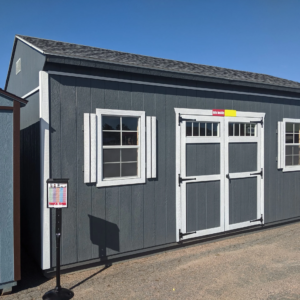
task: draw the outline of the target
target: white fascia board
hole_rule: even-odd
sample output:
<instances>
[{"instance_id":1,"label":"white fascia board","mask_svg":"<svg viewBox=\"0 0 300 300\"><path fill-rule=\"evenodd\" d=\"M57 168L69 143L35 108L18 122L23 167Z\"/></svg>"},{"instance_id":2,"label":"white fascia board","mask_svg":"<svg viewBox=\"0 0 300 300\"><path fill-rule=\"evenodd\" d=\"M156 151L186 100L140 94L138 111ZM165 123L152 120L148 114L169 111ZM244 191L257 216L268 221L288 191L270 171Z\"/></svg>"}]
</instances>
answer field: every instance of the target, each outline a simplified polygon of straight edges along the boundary
<instances>
[{"instance_id":1,"label":"white fascia board","mask_svg":"<svg viewBox=\"0 0 300 300\"><path fill-rule=\"evenodd\" d=\"M47 206L47 187L46 182L50 177L50 152L49 119L49 77L47 72L41 71L39 73L39 84L40 88L39 101L40 132L40 193L41 221L41 266L42 270L44 270L51 268L50 261L50 210Z\"/></svg>"}]
</instances>

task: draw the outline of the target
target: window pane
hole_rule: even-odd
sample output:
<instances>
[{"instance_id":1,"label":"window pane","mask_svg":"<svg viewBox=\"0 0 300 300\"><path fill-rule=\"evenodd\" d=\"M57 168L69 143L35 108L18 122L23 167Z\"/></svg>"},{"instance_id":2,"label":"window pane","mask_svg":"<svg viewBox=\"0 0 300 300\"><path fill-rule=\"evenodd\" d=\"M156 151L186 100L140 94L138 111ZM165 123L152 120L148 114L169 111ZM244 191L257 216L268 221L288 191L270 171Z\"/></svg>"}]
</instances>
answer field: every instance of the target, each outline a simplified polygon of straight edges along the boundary
<instances>
[{"instance_id":1,"label":"window pane","mask_svg":"<svg viewBox=\"0 0 300 300\"><path fill-rule=\"evenodd\" d=\"M136 132L122 132L122 145L138 145L137 137L138 133Z\"/></svg>"},{"instance_id":2,"label":"window pane","mask_svg":"<svg viewBox=\"0 0 300 300\"><path fill-rule=\"evenodd\" d=\"M122 170L121 174L123 174L120 176L124 177L122 176L137 176L137 163L122 163Z\"/></svg>"},{"instance_id":3,"label":"window pane","mask_svg":"<svg viewBox=\"0 0 300 300\"><path fill-rule=\"evenodd\" d=\"M229 123L229 136L233 136L233 123Z\"/></svg>"},{"instance_id":4,"label":"window pane","mask_svg":"<svg viewBox=\"0 0 300 300\"><path fill-rule=\"evenodd\" d=\"M295 144L299 143L299 134L294 134L294 143L297 143Z\"/></svg>"},{"instance_id":5,"label":"window pane","mask_svg":"<svg viewBox=\"0 0 300 300\"><path fill-rule=\"evenodd\" d=\"M300 132L300 123L295 123L294 126L294 132L299 134Z\"/></svg>"},{"instance_id":6,"label":"window pane","mask_svg":"<svg viewBox=\"0 0 300 300\"><path fill-rule=\"evenodd\" d=\"M251 124L251 136L255 136L255 129L256 125L255 124Z\"/></svg>"},{"instance_id":7,"label":"window pane","mask_svg":"<svg viewBox=\"0 0 300 300\"><path fill-rule=\"evenodd\" d=\"M213 136L218 136L218 128L219 124L217 123L213 123Z\"/></svg>"},{"instance_id":8,"label":"window pane","mask_svg":"<svg viewBox=\"0 0 300 300\"><path fill-rule=\"evenodd\" d=\"M135 161L135 162L137 161L138 151L137 149L122 149L121 152L121 160L122 162L131 161Z\"/></svg>"},{"instance_id":9,"label":"window pane","mask_svg":"<svg viewBox=\"0 0 300 300\"><path fill-rule=\"evenodd\" d=\"M138 129L138 119L140 118L132 117L122 117L122 130L128 130L137 131Z\"/></svg>"},{"instance_id":10,"label":"window pane","mask_svg":"<svg viewBox=\"0 0 300 300\"><path fill-rule=\"evenodd\" d=\"M236 123L234 125L234 134L235 136L239 136L239 125L240 124Z\"/></svg>"},{"instance_id":11,"label":"window pane","mask_svg":"<svg viewBox=\"0 0 300 300\"><path fill-rule=\"evenodd\" d=\"M109 162L120 162L120 149L104 149L103 152L103 161L104 163Z\"/></svg>"},{"instance_id":12,"label":"window pane","mask_svg":"<svg viewBox=\"0 0 300 300\"><path fill-rule=\"evenodd\" d=\"M186 136L192 136L192 122L186 122Z\"/></svg>"},{"instance_id":13,"label":"window pane","mask_svg":"<svg viewBox=\"0 0 300 300\"><path fill-rule=\"evenodd\" d=\"M199 123L193 123L193 136L199 136Z\"/></svg>"},{"instance_id":14,"label":"window pane","mask_svg":"<svg viewBox=\"0 0 300 300\"><path fill-rule=\"evenodd\" d=\"M103 132L103 145L120 145L120 132Z\"/></svg>"},{"instance_id":15,"label":"window pane","mask_svg":"<svg viewBox=\"0 0 300 300\"><path fill-rule=\"evenodd\" d=\"M300 165L300 164L299 160L300 156L293 156L293 165Z\"/></svg>"},{"instance_id":16,"label":"window pane","mask_svg":"<svg viewBox=\"0 0 300 300\"><path fill-rule=\"evenodd\" d=\"M246 136L250 136L251 134L251 128L250 124L246 124Z\"/></svg>"},{"instance_id":17,"label":"window pane","mask_svg":"<svg viewBox=\"0 0 300 300\"><path fill-rule=\"evenodd\" d=\"M286 133L292 133L293 131L293 123L286 123Z\"/></svg>"},{"instance_id":18,"label":"window pane","mask_svg":"<svg viewBox=\"0 0 300 300\"><path fill-rule=\"evenodd\" d=\"M293 161L293 156L286 156L286 165L288 166L292 165Z\"/></svg>"},{"instance_id":19,"label":"window pane","mask_svg":"<svg viewBox=\"0 0 300 300\"><path fill-rule=\"evenodd\" d=\"M200 123L200 136L205 136L205 123Z\"/></svg>"},{"instance_id":20,"label":"window pane","mask_svg":"<svg viewBox=\"0 0 300 300\"><path fill-rule=\"evenodd\" d=\"M291 146L286 146L286 153L284 154L288 155L292 155L293 153L293 148L295 147Z\"/></svg>"},{"instance_id":21,"label":"window pane","mask_svg":"<svg viewBox=\"0 0 300 300\"><path fill-rule=\"evenodd\" d=\"M246 135L245 132L245 124L240 124L240 136L245 136Z\"/></svg>"},{"instance_id":22,"label":"window pane","mask_svg":"<svg viewBox=\"0 0 300 300\"><path fill-rule=\"evenodd\" d=\"M293 134L286 134L286 143L293 143Z\"/></svg>"},{"instance_id":23,"label":"window pane","mask_svg":"<svg viewBox=\"0 0 300 300\"><path fill-rule=\"evenodd\" d=\"M120 177L120 163L112 163L108 164L103 164L103 178L106 179L104 178L116 177Z\"/></svg>"},{"instance_id":24,"label":"window pane","mask_svg":"<svg viewBox=\"0 0 300 300\"><path fill-rule=\"evenodd\" d=\"M212 136L212 123L207 123L206 126L207 130L206 135L208 136Z\"/></svg>"},{"instance_id":25,"label":"window pane","mask_svg":"<svg viewBox=\"0 0 300 300\"><path fill-rule=\"evenodd\" d=\"M102 129L105 130L120 130L120 117L104 116L102 116Z\"/></svg>"}]
</instances>

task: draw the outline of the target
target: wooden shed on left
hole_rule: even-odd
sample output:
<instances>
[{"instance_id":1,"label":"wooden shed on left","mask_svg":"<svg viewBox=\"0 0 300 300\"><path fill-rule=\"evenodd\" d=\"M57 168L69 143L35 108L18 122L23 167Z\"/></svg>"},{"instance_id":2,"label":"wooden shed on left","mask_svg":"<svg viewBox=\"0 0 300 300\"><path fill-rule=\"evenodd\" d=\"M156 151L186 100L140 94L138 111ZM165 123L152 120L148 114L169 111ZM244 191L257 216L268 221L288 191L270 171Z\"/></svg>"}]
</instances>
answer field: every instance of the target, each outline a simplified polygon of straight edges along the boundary
<instances>
[{"instance_id":1,"label":"wooden shed on left","mask_svg":"<svg viewBox=\"0 0 300 300\"><path fill-rule=\"evenodd\" d=\"M0 286L1 294L9 293L16 284L21 278L21 258L20 235L20 108L26 105L27 101L15 95L0 89L0 139L1 143L0 152L0 217Z\"/></svg>"}]
</instances>

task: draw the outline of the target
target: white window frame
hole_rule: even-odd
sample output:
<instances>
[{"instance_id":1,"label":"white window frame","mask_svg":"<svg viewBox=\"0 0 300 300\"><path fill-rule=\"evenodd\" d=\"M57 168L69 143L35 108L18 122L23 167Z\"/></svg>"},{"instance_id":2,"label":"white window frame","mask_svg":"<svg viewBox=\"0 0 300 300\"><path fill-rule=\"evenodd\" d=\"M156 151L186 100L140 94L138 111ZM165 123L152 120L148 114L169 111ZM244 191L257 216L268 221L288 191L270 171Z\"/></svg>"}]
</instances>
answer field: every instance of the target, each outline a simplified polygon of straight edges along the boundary
<instances>
[{"instance_id":1,"label":"white window frame","mask_svg":"<svg viewBox=\"0 0 300 300\"><path fill-rule=\"evenodd\" d=\"M119 110L103 109L96 109L97 121L97 171L97 187L111 186L136 184L145 183L146 179L145 160L145 112L143 111ZM140 143L139 146L138 169L138 177L110 178L103 179L103 150L102 127L102 116L113 116L120 117L124 116L131 117L139 117L139 124L138 139Z\"/></svg>"},{"instance_id":2,"label":"white window frame","mask_svg":"<svg viewBox=\"0 0 300 300\"><path fill-rule=\"evenodd\" d=\"M284 118L282 122L278 122L278 155L277 159L278 163L278 169L282 169L282 172L287 172L300 171L300 165L292 166L286 166L285 162L286 148L285 136L286 132L286 123L300 123L300 119L296 119Z\"/></svg>"}]
</instances>

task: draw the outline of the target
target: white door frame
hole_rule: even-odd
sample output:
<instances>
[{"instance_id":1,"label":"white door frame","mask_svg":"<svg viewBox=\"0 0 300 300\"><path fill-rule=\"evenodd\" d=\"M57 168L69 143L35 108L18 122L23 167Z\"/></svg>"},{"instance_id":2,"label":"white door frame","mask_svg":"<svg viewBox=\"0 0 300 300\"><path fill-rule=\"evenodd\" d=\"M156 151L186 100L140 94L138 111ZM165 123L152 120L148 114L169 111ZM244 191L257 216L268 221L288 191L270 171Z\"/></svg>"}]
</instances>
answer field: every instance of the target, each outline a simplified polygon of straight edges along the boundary
<instances>
[{"instance_id":1,"label":"white door frame","mask_svg":"<svg viewBox=\"0 0 300 300\"><path fill-rule=\"evenodd\" d=\"M199 117L209 116L209 120L213 120L217 121L217 118L220 118L224 120L224 127L220 123L220 128L224 128L224 132L221 132L221 139L226 137L226 129L225 120L229 117L217 117L213 116L212 110L195 109L175 108L176 122L175 124L176 128L176 241L178 242L188 238L192 238L203 235L215 233L213 230L209 229L205 232L193 234L187 236L180 239L179 234L179 229L183 231L186 226L186 210L183 211L183 206L186 207L186 203L183 204L181 195L183 188L186 193L186 183L183 181L180 188L178 174L185 177L186 173L185 166L183 166L181 157L185 151L186 140L185 133L181 134L184 127L186 126L180 126L180 117L185 117L191 119ZM260 118L264 124L265 113L247 112L242 112L236 111L236 117L255 118ZM260 158L262 168L264 168L264 131L262 127L261 134L261 144L262 154ZM222 222L220 227L223 226L226 231L225 226L221 225L226 224L225 217L225 205L220 207L221 215L220 221ZM224 140L219 151L225 154L223 157L227 157L228 157L228 149L226 156L225 149L221 149L225 147L226 142ZM221 164L220 173L225 179L225 163ZM264 199L262 198L261 204L259 208L262 214L264 214ZM263 176L260 187L260 191L263 198L264 194ZM208 141L212 143L214 138L213 138ZM256 225L256 222L251 224L252 225ZM223 192L226 187L223 186ZM237 118L233 117L236 122ZM209 175L213 177L217 175ZM200 179L200 175L196 178ZM183 228L183 221L185 223ZM227 229L233 229L232 227ZM203 181L204 177L201 178ZM221 190L222 192L222 185Z\"/></svg>"}]
</instances>

